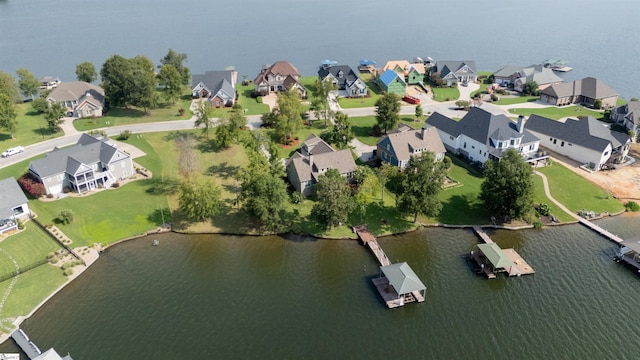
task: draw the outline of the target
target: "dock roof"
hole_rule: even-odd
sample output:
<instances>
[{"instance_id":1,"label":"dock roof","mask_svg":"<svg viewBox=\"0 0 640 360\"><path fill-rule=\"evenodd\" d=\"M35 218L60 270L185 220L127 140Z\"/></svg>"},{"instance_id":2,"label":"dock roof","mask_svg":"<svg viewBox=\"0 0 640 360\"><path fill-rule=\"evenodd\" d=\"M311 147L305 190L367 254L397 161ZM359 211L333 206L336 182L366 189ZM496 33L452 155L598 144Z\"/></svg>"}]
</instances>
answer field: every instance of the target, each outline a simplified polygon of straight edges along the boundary
<instances>
[{"instance_id":1,"label":"dock roof","mask_svg":"<svg viewBox=\"0 0 640 360\"><path fill-rule=\"evenodd\" d=\"M386 266L381 266L380 269L388 279L390 284L396 291L400 295L410 293L416 291L421 291L426 289L426 287L417 276L411 268L406 262L402 262Z\"/></svg>"},{"instance_id":2,"label":"dock roof","mask_svg":"<svg viewBox=\"0 0 640 360\"><path fill-rule=\"evenodd\" d=\"M640 253L640 236L636 237L624 240L621 244L623 246L627 247L637 253Z\"/></svg>"},{"instance_id":3,"label":"dock roof","mask_svg":"<svg viewBox=\"0 0 640 360\"><path fill-rule=\"evenodd\" d=\"M515 265L496 243L492 243L490 244L479 244L478 247L480 250L482 252L495 268L505 268L510 267Z\"/></svg>"}]
</instances>

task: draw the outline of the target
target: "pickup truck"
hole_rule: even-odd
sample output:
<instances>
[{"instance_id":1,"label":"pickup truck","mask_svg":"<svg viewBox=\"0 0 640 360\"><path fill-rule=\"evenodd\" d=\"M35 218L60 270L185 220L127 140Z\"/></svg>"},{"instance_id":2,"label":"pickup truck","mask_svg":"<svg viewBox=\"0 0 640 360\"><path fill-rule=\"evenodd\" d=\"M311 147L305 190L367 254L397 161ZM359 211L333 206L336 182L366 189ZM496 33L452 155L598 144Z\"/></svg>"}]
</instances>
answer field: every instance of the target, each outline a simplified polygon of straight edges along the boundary
<instances>
[{"instance_id":1,"label":"pickup truck","mask_svg":"<svg viewBox=\"0 0 640 360\"><path fill-rule=\"evenodd\" d=\"M24 151L24 147L20 146L15 147L11 148L10 148L5 151L1 154L1 157L5 158L22 152Z\"/></svg>"}]
</instances>

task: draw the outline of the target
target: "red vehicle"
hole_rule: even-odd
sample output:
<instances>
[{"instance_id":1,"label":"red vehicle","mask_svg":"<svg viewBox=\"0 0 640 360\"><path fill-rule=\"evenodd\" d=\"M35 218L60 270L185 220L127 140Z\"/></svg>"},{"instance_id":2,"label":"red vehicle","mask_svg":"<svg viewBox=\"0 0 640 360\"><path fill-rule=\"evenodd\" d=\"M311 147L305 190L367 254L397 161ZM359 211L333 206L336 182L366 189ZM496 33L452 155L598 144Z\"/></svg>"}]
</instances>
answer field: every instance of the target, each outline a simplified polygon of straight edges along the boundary
<instances>
[{"instance_id":1,"label":"red vehicle","mask_svg":"<svg viewBox=\"0 0 640 360\"><path fill-rule=\"evenodd\" d=\"M411 104L418 104L420 103L420 99L417 98L409 95L405 95L403 98L403 102L404 101Z\"/></svg>"}]
</instances>

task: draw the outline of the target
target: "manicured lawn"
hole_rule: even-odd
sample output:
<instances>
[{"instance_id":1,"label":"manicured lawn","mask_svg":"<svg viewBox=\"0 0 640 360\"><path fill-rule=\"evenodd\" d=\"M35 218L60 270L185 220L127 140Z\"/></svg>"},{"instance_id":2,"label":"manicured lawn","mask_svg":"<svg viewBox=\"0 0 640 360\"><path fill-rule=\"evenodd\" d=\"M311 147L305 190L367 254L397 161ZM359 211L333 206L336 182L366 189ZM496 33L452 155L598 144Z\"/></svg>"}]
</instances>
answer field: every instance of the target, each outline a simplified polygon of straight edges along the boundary
<instances>
[{"instance_id":1,"label":"manicured lawn","mask_svg":"<svg viewBox=\"0 0 640 360\"><path fill-rule=\"evenodd\" d=\"M551 193L553 197L569 209L574 212L584 209L598 213L603 212L615 213L624 210L624 206L605 191L587 180L561 165L554 164L550 166L537 169L540 172L546 175L548 179Z\"/></svg>"},{"instance_id":2,"label":"manicured lawn","mask_svg":"<svg viewBox=\"0 0 640 360\"><path fill-rule=\"evenodd\" d=\"M369 135L372 128L376 123L376 119L375 116L365 116L363 117L356 117L350 118L351 122L352 130L356 138L365 144L370 145L376 145L381 138ZM415 116L405 115L400 115L400 122L406 124L415 129L420 128L424 122L420 121L415 121Z\"/></svg>"},{"instance_id":3,"label":"manicured lawn","mask_svg":"<svg viewBox=\"0 0 640 360\"><path fill-rule=\"evenodd\" d=\"M451 87L436 87L432 85L431 87L433 94L433 99L440 102L443 102L456 100L460 97L460 93L457 86Z\"/></svg>"},{"instance_id":4,"label":"manicured lawn","mask_svg":"<svg viewBox=\"0 0 640 360\"><path fill-rule=\"evenodd\" d=\"M6 133L3 129L0 133L0 152L4 152L6 149L17 146L26 146L46 140L58 137L63 135L63 131L53 133L48 129L46 120L42 114L39 114L33 110L31 103L22 103L16 105L16 111L17 115L16 120L16 130L13 134L13 140L10 134Z\"/></svg>"},{"instance_id":5,"label":"manicured lawn","mask_svg":"<svg viewBox=\"0 0 640 360\"><path fill-rule=\"evenodd\" d=\"M552 107L531 109L521 108L509 109L510 112L516 115L521 115L530 116L531 114L535 114L552 119L558 120L565 117L577 118L579 116L586 116L590 115L597 119L601 119L604 115L603 112L600 112L588 109L581 106L567 106L565 107Z\"/></svg>"},{"instance_id":6,"label":"manicured lawn","mask_svg":"<svg viewBox=\"0 0 640 360\"><path fill-rule=\"evenodd\" d=\"M0 277L15 270L15 266L8 256L10 256L17 262L20 267L28 266L46 258L48 254L61 248L55 241L36 225L32 222L27 222L25 230L19 233L9 236L0 243L0 247L3 251L0 254Z\"/></svg>"},{"instance_id":7,"label":"manicured lawn","mask_svg":"<svg viewBox=\"0 0 640 360\"><path fill-rule=\"evenodd\" d=\"M56 289L62 285L67 279L63 274L61 268L45 264L21 274L8 297L0 314L0 330L7 332L13 329L10 322L20 315L26 316L40 303ZM11 279L0 283L0 297L5 294L11 282Z\"/></svg>"},{"instance_id":8,"label":"manicured lawn","mask_svg":"<svg viewBox=\"0 0 640 360\"><path fill-rule=\"evenodd\" d=\"M550 209L550 214L555 217L561 222L571 222L576 220L561 209L550 200L545 194L544 189L542 178L539 176L535 175L533 176L534 188L534 203L539 204L543 203L548 205Z\"/></svg>"},{"instance_id":9,"label":"manicured lawn","mask_svg":"<svg viewBox=\"0 0 640 360\"><path fill-rule=\"evenodd\" d=\"M43 157L45 155L41 155L36 157L26 160L13 165L2 168L0 168L0 179L4 179L10 177L14 177L17 181L21 175L28 171L30 161Z\"/></svg>"},{"instance_id":10,"label":"manicured lawn","mask_svg":"<svg viewBox=\"0 0 640 360\"><path fill-rule=\"evenodd\" d=\"M537 101L540 98L536 96L526 96L506 97L498 95L501 98L493 104L500 105L506 105L524 103Z\"/></svg>"},{"instance_id":11,"label":"manicured lawn","mask_svg":"<svg viewBox=\"0 0 640 360\"><path fill-rule=\"evenodd\" d=\"M250 83L245 86L237 83L236 87L239 97L238 103L242 106L243 109L247 109L246 115L259 115L264 114L269 112L269 106L261 102L261 97L253 98L251 95L254 89L254 83Z\"/></svg>"}]
</instances>

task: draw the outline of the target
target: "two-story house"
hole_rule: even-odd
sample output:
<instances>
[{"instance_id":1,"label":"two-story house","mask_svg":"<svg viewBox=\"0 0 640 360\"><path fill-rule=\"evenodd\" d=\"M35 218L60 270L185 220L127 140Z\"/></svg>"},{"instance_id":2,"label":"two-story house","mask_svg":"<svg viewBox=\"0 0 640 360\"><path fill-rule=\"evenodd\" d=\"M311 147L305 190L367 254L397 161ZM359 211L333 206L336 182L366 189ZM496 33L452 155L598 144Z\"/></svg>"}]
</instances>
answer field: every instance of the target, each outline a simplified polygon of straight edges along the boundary
<instances>
[{"instance_id":1,"label":"two-story house","mask_svg":"<svg viewBox=\"0 0 640 360\"><path fill-rule=\"evenodd\" d=\"M321 81L328 79L340 90L344 90L348 97L362 97L367 96L367 87L363 80L362 80L350 66L346 65L339 65L323 64L318 71L318 76Z\"/></svg>"},{"instance_id":2,"label":"two-story house","mask_svg":"<svg viewBox=\"0 0 640 360\"><path fill-rule=\"evenodd\" d=\"M290 88L298 90L302 98L306 98L307 96L306 90L299 80L300 76L298 69L290 63L286 61L277 61L272 65L267 67L265 66L254 80L254 91L261 96L267 95L274 92L285 91Z\"/></svg>"},{"instance_id":3,"label":"two-story house","mask_svg":"<svg viewBox=\"0 0 640 360\"><path fill-rule=\"evenodd\" d=\"M236 92L235 85L237 82L237 71L233 70L223 70L221 71L207 71L203 74L192 75L191 82L192 94L193 98L204 98L209 100L212 106L217 108L222 107L232 107L236 100Z\"/></svg>"},{"instance_id":4,"label":"two-story house","mask_svg":"<svg viewBox=\"0 0 640 360\"><path fill-rule=\"evenodd\" d=\"M413 129L406 125L401 124L398 128L383 137L377 144L376 155L382 161L403 169L408 165L409 161L412 156L419 156L428 151L434 153L435 161L443 161L446 151L437 131L434 127L418 129Z\"/></svg>"}]
</instances>

